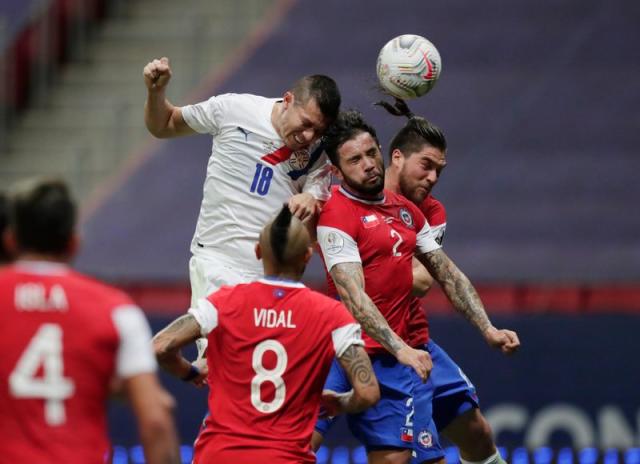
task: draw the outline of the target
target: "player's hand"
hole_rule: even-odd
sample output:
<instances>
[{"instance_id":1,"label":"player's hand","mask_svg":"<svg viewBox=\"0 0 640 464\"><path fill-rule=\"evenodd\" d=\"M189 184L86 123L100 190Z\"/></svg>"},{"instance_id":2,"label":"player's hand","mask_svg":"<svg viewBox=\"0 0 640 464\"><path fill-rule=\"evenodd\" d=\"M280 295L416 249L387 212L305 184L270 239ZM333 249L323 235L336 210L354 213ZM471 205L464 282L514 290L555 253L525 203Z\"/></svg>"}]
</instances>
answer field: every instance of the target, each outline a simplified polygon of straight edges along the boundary
<instances>
[{"instance_id":1,"label":"player's hand","mask_svg":"<svg viewBox=\"0 0 640 464\"><path fill-rule=\"evenodd\" d=\"M339 415L343 412L343 405L348 398L353 392L339 393L325 388L322 393L319 417L322 419L329 418Z\"/></svg>"},{"instance_id":2,"label":"player's hand","mask_svg":"<svg viewBox=\"0 0 640 464\"><path fill-rule=\"evenodd\" d=\"M500 349L505 354L513 354L520 346L520 342L516 332L505 329L498 329L492 326L491 326L483 334L488 344L492 347Z\"/></svg>"},{"instance_id":3,"label":"player's hand","mask_svg":"<svg viewBox=\"0 0 640 464\"><path fill-rule=\"evenodd\" d=\"M293 215L303 221L309 219L320 212L321 207L321 203L308 193L302 193L292 196L288 203L288 207Z\"/></svg>"},{"instance_id":4,"label":"player's hand","mask_svg":"<svg viewBox=\"0 0 640 464\"><path fill-rule=\"evenodd\" d=\"M160 90L166 87L171 77L171 69L169 64L169 60L166 56L159 59L155 59L147 64L143 69L143 73L145 84L149 90Z\"/></svg>"},{"instance_id":5,"label":"player's hand","mask_svg":"<svg viewBox=\"0 0 640 464\"><path fill-rule=\"evenodd\" d=\"M207 385L208 370L208 366L206 358L199 358L191 364L197 368L200 373L199 375L190 381L194 385L199 388L203 387Z\"/></svg>"},{"instance_id":6,"label":"player's hand","mask_svg":"<svg viewBox=\"0 0 640 464\"><path fill-rule=\"evenodd\" d=\"M428 352L412 348L406 345L396 353L396 357L399 362L413 368L422 380L424 382L426 382L430 374L433 367L432 360Z\"/></svg>"}]
</instances>

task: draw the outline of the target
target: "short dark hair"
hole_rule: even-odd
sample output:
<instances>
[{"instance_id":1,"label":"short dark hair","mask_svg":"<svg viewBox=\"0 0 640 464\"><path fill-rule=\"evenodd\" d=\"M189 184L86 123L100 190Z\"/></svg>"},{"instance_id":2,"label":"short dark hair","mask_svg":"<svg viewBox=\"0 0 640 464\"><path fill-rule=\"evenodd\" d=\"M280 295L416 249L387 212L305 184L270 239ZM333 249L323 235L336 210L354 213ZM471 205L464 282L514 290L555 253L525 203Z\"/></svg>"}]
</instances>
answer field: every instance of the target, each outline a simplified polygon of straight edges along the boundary
<instances>
[{"instance_id":1,"label":"short dark hair","mask_svg":"<svg viewBox=\"0 0 640 464\"><path fill-rule=\"evenodd\" d=\"M331 78L325 75L309 75L298 80L293 86L291 90L296 99L302 103L306 103L309 98L313 98L318 105L320 110L329 123L333 122L336 118L340 109L341 97L339 90L335 81Z\"/></svg>"},{"instance_id":2,"label":"short dark hair","mask_svg":"<svg viewBox=\"0 0 640 464\"><path fill-rule=\"evenodd\" d=\"M7 202L6 195L0 191L0 264L8 262L11 260L8 250L5 249L4 244L2 238L4 232L8 224L8 219Z\"/></svg>"},{"instance_id":3,"label":"short dark hair","mask_svg":"<svg viewBox=\"0 0 640 464\"><path fill-rule=\"evenodd\" d=\"M406 156L419 151L425 144L446 152L447 144L445 136L441 129L422 117L412 116L407 123L395 136L391 142L389 150L389 156L395 149L399 150Z\"/></svg>"},{"instance_id":4,"label":"short dark hair","mask_svg":"<svg viewBox=\"0 0 640 464\"><path fill-rule=\"evenodd\" d=\"M358 134L364 132L369 133L374 139L379 146L379 143L375 129L365 121L361 113L355 110L349 110L340 113L335 121L328 129L323 138L323 143L327 154L331 162L335 167L339 166L339 160L338 151L341 146Z\"/></svg>"},{"instance_id":5,"label":"short dark hair","mask_svg":"<svg viewBox=\"0 0 640 464\"><path fill-rule=\"evenodd\" d=\"M76 214L76 207L65 182L59 179L41 178L27 180L18 184L9 192L8 201L9 225L14 231L18 247L21 252L33 252L57 255L66 253L75 228Z\"/></svg>"},{"instance_id":6,"label":"short dark hair","mask_svg":"<svg viewBox=\"0 0 640 464\"><path fill-rule=\"evenodd\" d=\"M405 156L410 155L418 151L426 144L438 149L442 151L446 151L447 145L446 139L442 130L424 118L415 115L403 99L395 98L394 105L384 101L376 101L375 105L383 107L388 112L393 115L406 117L408 120L407 124L397 133L390 144L389 157L395 149L399 149Z\"/></svg>"}]
</instances>

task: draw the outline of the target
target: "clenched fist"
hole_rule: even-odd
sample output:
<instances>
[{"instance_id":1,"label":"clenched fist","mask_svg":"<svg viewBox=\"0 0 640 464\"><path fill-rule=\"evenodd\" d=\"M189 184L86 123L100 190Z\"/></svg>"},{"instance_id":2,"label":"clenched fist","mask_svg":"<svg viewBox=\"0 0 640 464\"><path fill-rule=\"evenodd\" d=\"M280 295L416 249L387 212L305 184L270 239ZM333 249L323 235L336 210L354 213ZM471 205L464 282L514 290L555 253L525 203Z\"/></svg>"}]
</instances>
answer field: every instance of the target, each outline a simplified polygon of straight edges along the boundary
<instances>
[{"instance_id":1,"label":"clenched fist","mask_svg":"<svg viewBox=\"0 0 640 464\"><path fill-rule=\"evenodd\" d=\"M166 87L171 77L171 69L169 64L169 60L166 56L159 59L155 59L147 64L143 69L143 73L145 84L149 90L160 90Z\"/></svg>"}]
</instances>

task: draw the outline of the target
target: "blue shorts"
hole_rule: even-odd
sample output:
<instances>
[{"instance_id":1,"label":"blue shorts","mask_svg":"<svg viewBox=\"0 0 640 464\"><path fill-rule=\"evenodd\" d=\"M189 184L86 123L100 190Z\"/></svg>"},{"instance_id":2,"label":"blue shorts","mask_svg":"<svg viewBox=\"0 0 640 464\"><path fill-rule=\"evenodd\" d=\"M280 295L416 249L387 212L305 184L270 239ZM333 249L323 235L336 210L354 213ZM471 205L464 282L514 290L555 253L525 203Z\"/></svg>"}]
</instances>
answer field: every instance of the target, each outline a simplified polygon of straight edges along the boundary
<instances>
[{"instance_id":1,"label":"blue shorts","mask_svg":"<svg viewBox=\"0 0 640 464\"><path fill-rule=\"evenodd\" d=\"M429 341L425 347L432 357L434 367L427 383L423 385L410 368L406 368L413 374L414 402L413 406L415 411L413 419L414 449L414 462L436 459L445 455L438 439L438 432L442 430L456 418L468 411L479 406L478 399L475 388L456 363L434 341ZM351 387L338 362L334 360L334 364L329 374L325 387L340 392L348 391ZM322 419L316 423L316 430L324 436L333 424L333 420ZM380 378L376 370L376 375Z\"/></svg>"},{"instance_id":2,"label":"blue shorts","mask_svg":"<svg viewBox=\"0 0 640 464\"><path fill-rule=\"evenodd\" d=\"M387 354L370 355L373 369L379 382L381 395L379 403L360 414L347 415L347 423L351 432L365 447L368 451L376 449L403 448L413 449L413 392L418 378L412 369L397 362L394 356ZM348 391L351 387L342 368L336 359L334 360L324 388L341 392ZM315 427L319 432L324 434L331 425L332 420L319 420Z\"/></svg>"}]
</instances>

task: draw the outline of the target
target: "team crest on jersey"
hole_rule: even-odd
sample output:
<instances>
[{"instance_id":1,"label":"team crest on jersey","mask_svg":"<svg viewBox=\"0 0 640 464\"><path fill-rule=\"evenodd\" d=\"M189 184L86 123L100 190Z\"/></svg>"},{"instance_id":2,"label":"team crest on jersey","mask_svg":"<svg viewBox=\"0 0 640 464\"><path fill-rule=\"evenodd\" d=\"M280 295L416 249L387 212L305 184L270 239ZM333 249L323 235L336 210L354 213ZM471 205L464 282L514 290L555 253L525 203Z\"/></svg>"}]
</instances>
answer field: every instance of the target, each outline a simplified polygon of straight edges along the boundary
<instances>
[{"instance_id":1,"label":"team crest on jersey","mask_svg":"<svg viewBox=\"0 0 640 464\"><path fill-rule=\"evenodd\" d=\"M308 165L310 160L310 156L309 151L305 149L306 150L299 150L291 154L289 159L289 163L290 167L294 170L299 170L304 169Z\"/></svg>"},{"instance_id":2,"label":"team crest on jersey","mask_svg":"<svg viewBox=\"0 0 640 464\"><path fill-rule=\"evenodd\" d=\"M433 439L431 434L427 430L423 430L419 433L418 438L418 442L421 446L425 448L429 448L433 446Z\"/></svg>"},{"instance_id":3,"label":"team crest on jersey","mask_svg":"<svg viewBox=\"0 0 640 464\"><path fill-rule=\"evenodd\" d=\"M402 221L407 227L412 228L414 227L413 218L409 211L405 208L401 208L399 212L399 216Z\"/></svg>"},{"instance_id":4,"label":"team crest on jersey","mask_svg":"<svg viewBox=\"0 0 640 464\"><path fill-rule=\"evenodd\" d=\"M324 240L325 248L327 254L334 255L339 253L343 250L344 244L344 239L338 233L334 232L329 232L326 236Z\"/></svg>"}]
</instances>

